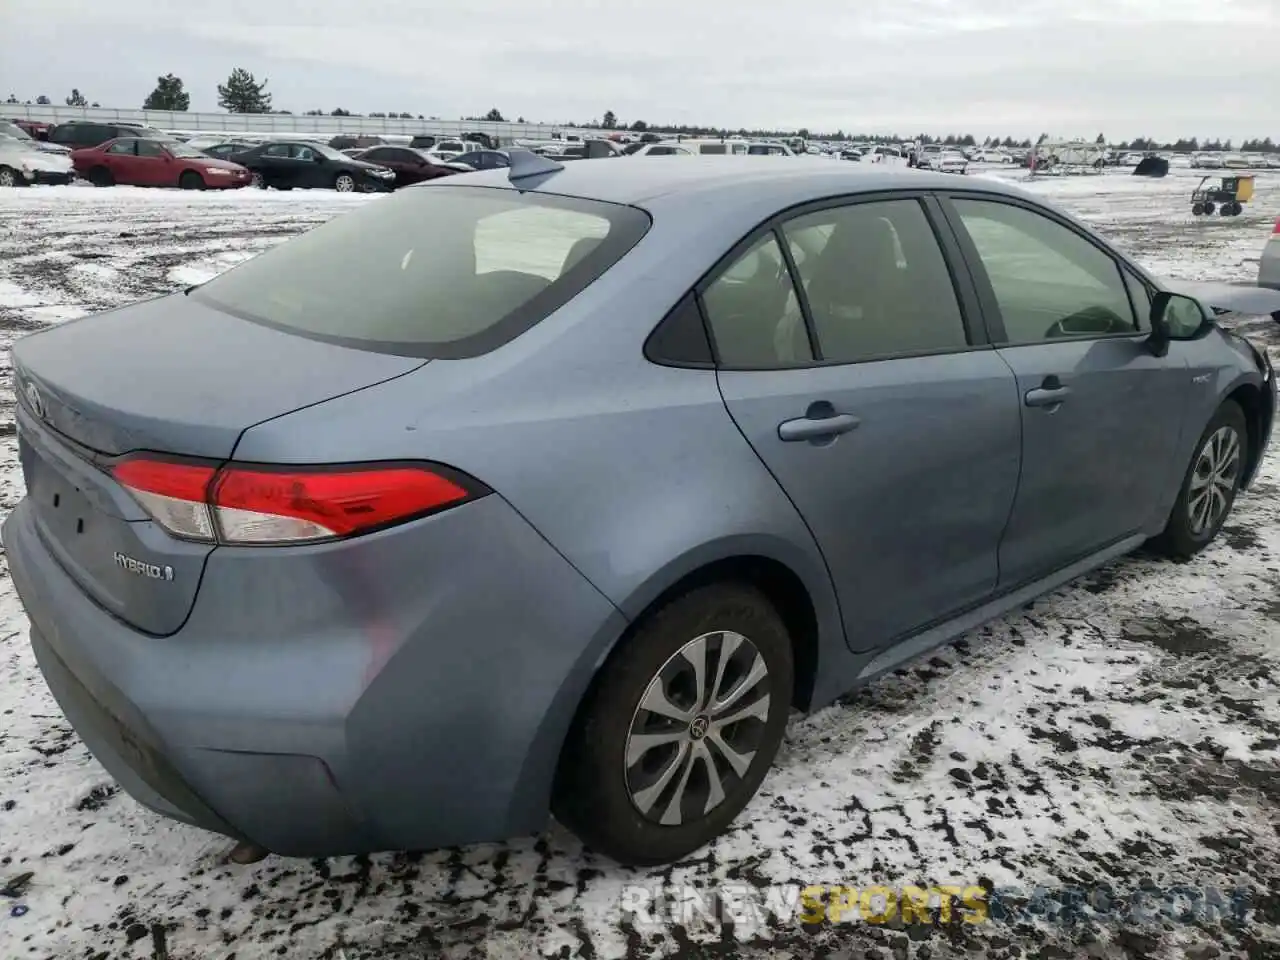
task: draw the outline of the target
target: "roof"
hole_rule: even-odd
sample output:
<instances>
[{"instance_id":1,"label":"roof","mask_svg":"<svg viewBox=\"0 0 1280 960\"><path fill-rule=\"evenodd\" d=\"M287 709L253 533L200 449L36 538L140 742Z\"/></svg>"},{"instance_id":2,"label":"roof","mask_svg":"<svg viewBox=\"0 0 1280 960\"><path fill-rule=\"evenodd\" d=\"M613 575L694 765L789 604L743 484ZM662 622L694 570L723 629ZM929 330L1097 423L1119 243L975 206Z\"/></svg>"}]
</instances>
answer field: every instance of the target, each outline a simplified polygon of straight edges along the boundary
<instances>
[{"instance_id":1,"label":"roof","mask_svg":"<svg viewBox=\"0 0 1280 960\"><path fill-rule=\"evenodd\" d=\"M652 208L668 198L678 198L682 203L695 198L709 199L714 194L720 202L776 200L779 207L838 194L914 188L933 189L954 189L962 184L952 175L821 158L750 156L695 156L678 158L637 156L598 160L579 160L565 163L560 171L536 179L535 191ZM1018 189L990 178L974 177L962 181L965 188L1015 195ZM480 186L510 186L505 169L468 175L466 184Z\"/></svg>"}]
</instances>

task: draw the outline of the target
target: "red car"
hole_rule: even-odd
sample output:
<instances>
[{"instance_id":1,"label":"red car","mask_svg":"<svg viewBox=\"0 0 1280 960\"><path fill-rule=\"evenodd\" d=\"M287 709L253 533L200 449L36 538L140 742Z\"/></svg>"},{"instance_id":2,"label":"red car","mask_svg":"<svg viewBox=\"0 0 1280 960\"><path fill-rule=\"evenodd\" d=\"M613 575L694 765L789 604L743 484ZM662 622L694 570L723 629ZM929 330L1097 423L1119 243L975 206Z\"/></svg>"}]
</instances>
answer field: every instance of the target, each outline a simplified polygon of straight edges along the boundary
<instances>
[{"instance_id":1,"label":"red car","mask_svg":"<svg viewBox=\"0 0 1280 960\"><path fill-rule=\"evenodd\" d=\"M240 165L212 157L178 142L139 138L125 137L111 140L98 146L74 150L70 155L76 173L98 186L122 185L177 187L186 189L239 188L251 184L251 176L248 170Z\"/></svg>"},{"instance_id":2,"label":"red car","mask_svg":"<svg viewBox=\"0 0 1280 960\"><path fill-rule=\"evenodd\" d=\"M27 132L33 139L44 141L48 140L49 132L55 124L39 121L34 121L23 118L11 118L7 120Z\"/></svg>"}]
</instances>

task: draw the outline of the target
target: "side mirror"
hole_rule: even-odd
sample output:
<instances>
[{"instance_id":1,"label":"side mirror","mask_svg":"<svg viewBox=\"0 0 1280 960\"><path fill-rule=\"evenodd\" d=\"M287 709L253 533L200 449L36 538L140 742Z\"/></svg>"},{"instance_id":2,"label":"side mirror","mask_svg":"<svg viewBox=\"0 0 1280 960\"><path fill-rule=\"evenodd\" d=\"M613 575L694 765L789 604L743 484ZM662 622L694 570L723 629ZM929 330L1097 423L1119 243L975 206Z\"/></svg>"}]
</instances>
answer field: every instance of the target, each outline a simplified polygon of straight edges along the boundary
<instances>
[{"instance_id":1,"label":"side mirror","mask_svg":"<svg viewBox=\"0 0 1280 960\"><path fill-rule=\"evenodd\" d=\"M1174 341L1185 341L1195 339L1207 331L1213 320L1198 300L1187 296L1166 292L1159 292L1154 297L1151 308L1151 335L1148 342L1153 354L1160 356L1167 355L1169 344Z\"/></svg>"}]
</instances>

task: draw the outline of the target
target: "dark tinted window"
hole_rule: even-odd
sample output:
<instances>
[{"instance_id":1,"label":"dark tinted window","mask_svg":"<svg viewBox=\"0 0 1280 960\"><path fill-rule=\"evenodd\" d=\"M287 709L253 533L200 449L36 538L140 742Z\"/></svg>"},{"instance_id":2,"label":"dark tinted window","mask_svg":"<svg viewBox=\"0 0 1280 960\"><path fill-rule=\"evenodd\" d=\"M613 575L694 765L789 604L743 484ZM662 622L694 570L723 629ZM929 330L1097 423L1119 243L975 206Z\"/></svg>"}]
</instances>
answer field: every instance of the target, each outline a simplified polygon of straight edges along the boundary
<instances>
[{"instance_id":1,"label":"dark tinted window","mask_svg":"<svg viewBox=\"0 0 1280 960\"><path fill-rule=\"evenodd\" d=\"M142 139L136 141L136 151L139 156L154 157L163 156L165 152L164 145L157 141L153 140Z\"/></svg>"},{"instance_id":2,"label":"dark tinted window","mask_svg":"<svg viewBox=\"0 0 1280 960\"><path fill-rule=\"evenodd\" d=\"M1039 213L1006 203L965 199L953 201L965 228L976 247L999 306L1007 342L1014 344L1036 343L1063 337L1104 335L1137 332L1133 309L1117 263L1110 255L1074 231Z\"/></svg>"},{"instance_id":3,"label":"dark tinted window","mask_svg":"<svg viewBox=\"0 0 1280 960\"><path fill-rule=\"evenodd\" d=\"M282 143L275 143L268 146L263 152L264 156L283 158L288 158L291 154L291 145Z\"/></svg>"},{"instance_id":4,"label":"dark tinted window","mask_svg":"<svg viewBox=\"0 0 1280 960\"><path fill-rule=\"evenodd\" d=\"M918 200L895 200L857 204L820 211L791 220L784 229L806 295L823 360L845 362L967 348L967 336L951 276L932 228Z\"/></svg>"},{"instance_id":5,"label":"dark tinted window","mask_svg":"<svg viewBox=\"0 0 1280 960\"><path fill-rule=\"evenodd\" d=\"M712 282L703 292L703 302L719 361L723 366L747 368L772 368L811 362L813 357L796 293L774 234L768 233L754 243Z\"/></svg>"},{"instance_id":6,"label":"dark tinted window","mask_svg":"<svg viewBox=\"0 0 1280 960\"><path fill-rule=\"evenodd\" d=\"M650 156L662 156L675 155L677 152L675 148L666 146L657 146L648 150L645 155Z\"/></svg>"},{"instance_id":7,"label":"dark tinted window","mask_svg":"<svg viewBox=\"0 0 1280 960\"><path fill-rule=\"evenodd\" d=\"M472 356L500 346L568 301L619 259L648 231L649 218L636 208L544 194L450 187L406 191L332 220L258 256L210 281L191 294L246 318L305 335L360 348L414 356Z\"/></svg>"},{"instance_id":8,"label":"dark tinted window","mask_svg":"<svg viewBox=\"0 0 1280 960\"><path fill-rule=\"evenodd\" d=\"M380 147L366 150L359 155L359 158L370 162L395 160L399 158L394 155L397 152L390 148Z\"/></svg>"}]
</instances>

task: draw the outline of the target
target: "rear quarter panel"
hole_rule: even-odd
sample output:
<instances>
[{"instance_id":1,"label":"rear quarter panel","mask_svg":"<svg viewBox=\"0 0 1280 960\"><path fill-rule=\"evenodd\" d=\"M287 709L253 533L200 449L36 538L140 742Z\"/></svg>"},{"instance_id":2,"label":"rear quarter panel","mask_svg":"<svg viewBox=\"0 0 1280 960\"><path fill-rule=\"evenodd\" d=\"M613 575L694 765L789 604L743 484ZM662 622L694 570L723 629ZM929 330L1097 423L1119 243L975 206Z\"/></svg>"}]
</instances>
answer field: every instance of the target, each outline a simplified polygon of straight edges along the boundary
<instances>
[{"instance_id":1,"label":"rear quarter panel","mask_svg":"<svg viewBox=\"0 0 1280 960\"><path fill-rule=\"evenodd\" d=\"M415 457L442 461L478 477L511 504L630 620L682 576L716 560L737 556L763 556L786 564L806 586L819 624L819 645L835 657L847 655L834 594L824 561L801 517L733 424L724 407L713 371L664 367L643 359L643 344L650 331L680 297L725 247L696 231L659 223L623 261L562 309L510 343L480 358L432 361L414 376L255 426L244 435L235 455L238 459L295 462Z\"/></svg>"}]
</instances>

